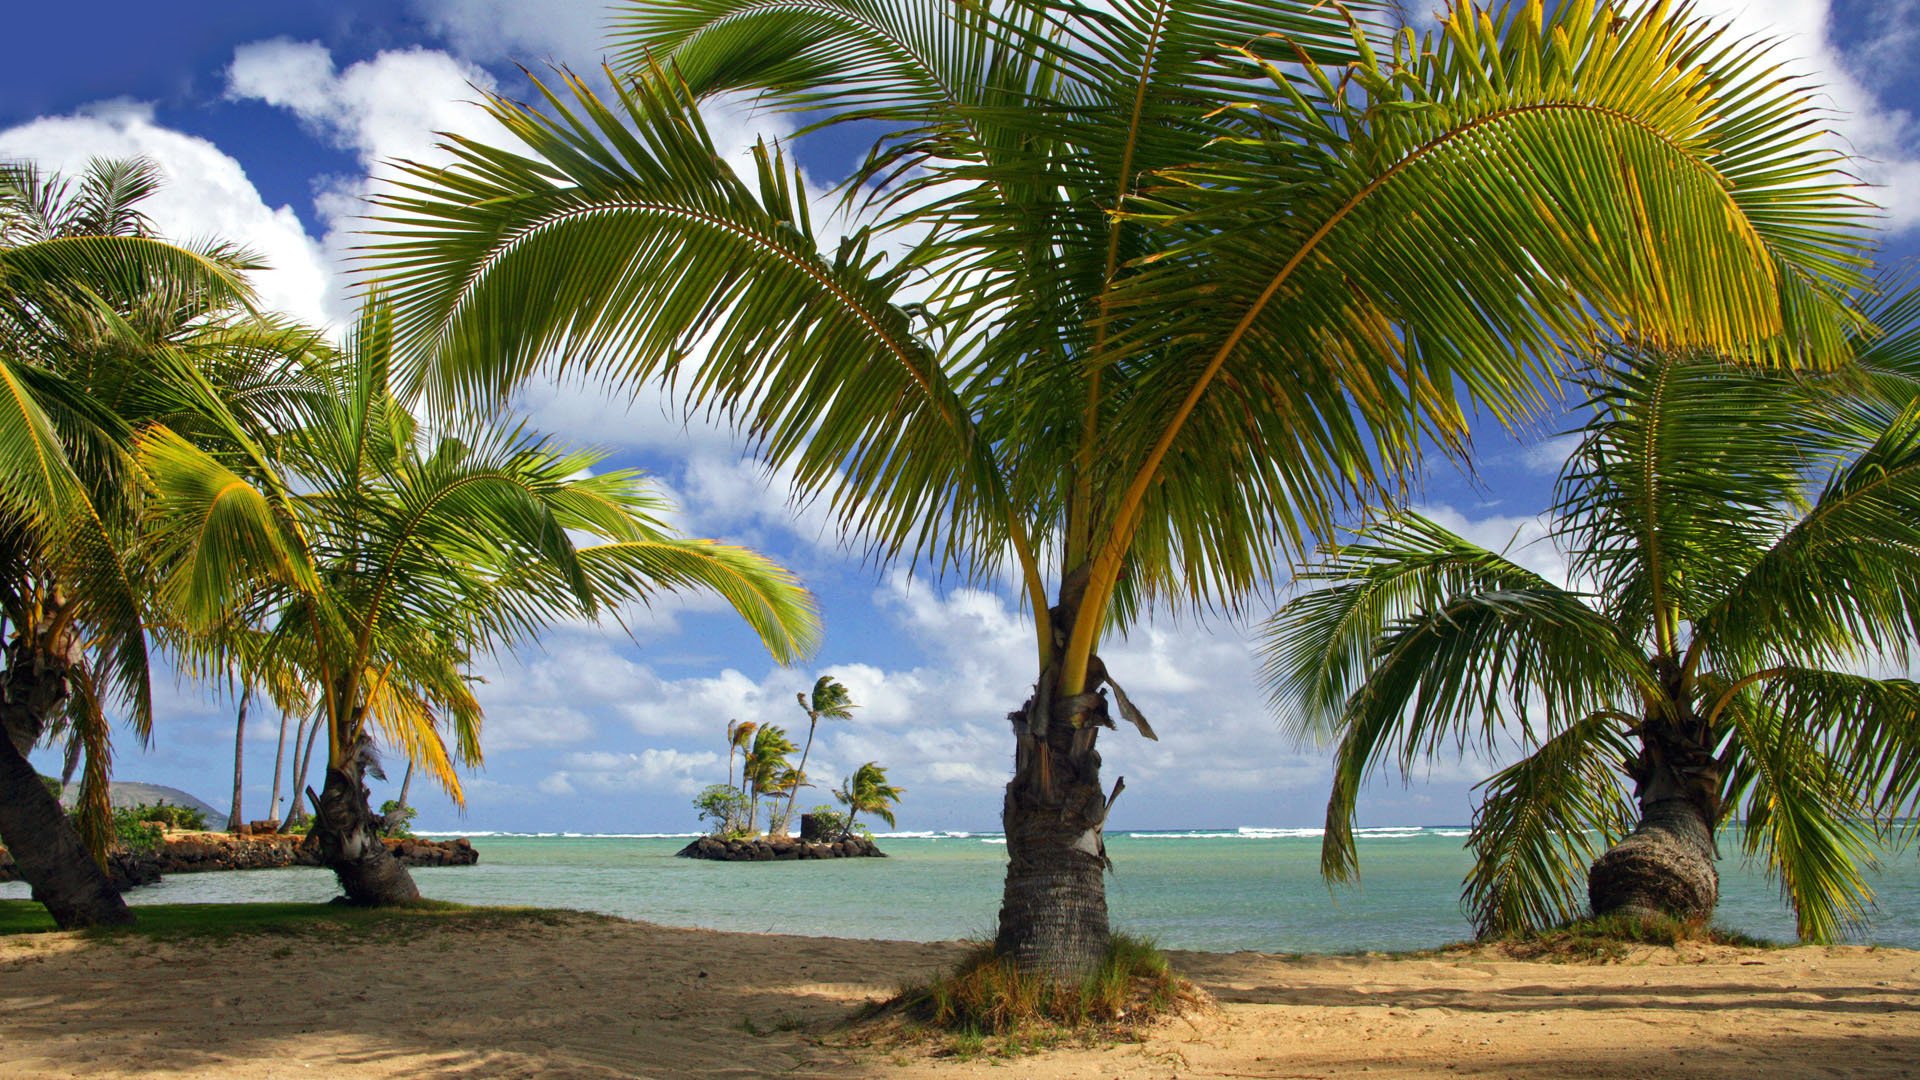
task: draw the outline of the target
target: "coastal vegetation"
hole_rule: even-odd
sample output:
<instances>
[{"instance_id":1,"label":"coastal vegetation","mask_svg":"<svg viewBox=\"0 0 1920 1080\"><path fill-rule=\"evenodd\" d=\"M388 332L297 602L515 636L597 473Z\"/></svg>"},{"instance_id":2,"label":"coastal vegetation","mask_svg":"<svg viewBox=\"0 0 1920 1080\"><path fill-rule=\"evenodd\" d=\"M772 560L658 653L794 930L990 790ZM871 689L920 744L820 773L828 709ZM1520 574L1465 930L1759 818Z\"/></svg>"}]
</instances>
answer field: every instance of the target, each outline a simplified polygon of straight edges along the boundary
<instances>
[{"instance_id":1,"label":"coastal vegetation","mask_svg":"<svg viewBox=\"0 0 1920 1080\"><path fill-rule=\"evenodd\" d=\"M601 455L563 448L519 425L481 419L443 424L431 443L390 383L394 324L375 297L345 348L310 365L311 391L294 400L267 456L199 447L160 427L140 433L138 462L150 488L145 517L159 590L188 629L220 644L232 625L269 627L260 657L315 686L326 743L324 788L310 797L320 854L352 904L408 903L420 898L409 873L379 840L383 822L371 809L366 777L382 776L377 739L400 752L459 802L463 795L454 763L479 764L481 711L464 671L474 654L510 647L564 617L593 617L621 603L666 590L694 589L718 593L750 624L776 659L787 662L810 650L819 630L811 598L787 572L748 550L676 535L657 520L665 505L634 470L595 471Z\"/></svg>"},{"instance_id":2,"label":"coastal vegetation","mask_svg":"<svg viewBox=\"0 0 1920 1080\"><path fill-rule=\"evenodd\" d=\"M1843 303L1866 261L1863 207L1841 156L1815 148L1822 117L1808 89L1686 7L1579 2L1451 9L1433 35L1397 31L1391 5L1187 0L1077 8L1029 2L687 0L623 5L613 21L611 94L566 75L529 105L495 95L487 107L516 145L449 138L450 167L411 166L405 188L384 200L370 267L392 296L404 381L443 406L494 407L534 372L599 378L624 391L660 380L688 404L735 418L805 497L821 496L878 561L1018 583L1033 632L1035 682L1006 689L1014 764L1002 812L1009 862L993 951L1020 970L1075 985L1109 955L1103 827L1122 785L1104 786L1098 737L1121 721L1154 738L1099 647L1158 611L1239 612L1337 527L1341 507L1392 493L1430 452L1465 454L1471 414L1521 427L1599 340L1619 336L1678 353L1700 348L1765 366L1829 369L1844 362L1855 318ZM842 237L815 230L812 199L782 148L759 146L746 179L722 159L697 110L701 101L736 93L875 141L839 192L853 223Z\"/></svg>"},{"instance_id":3,"label":"coastal vegetation","mask_svg":"<svg viewBox=\"0 0 1920 1080\"><path fill-rule=\"evenodd\" d=\"M1865 875L1875 844L1920 804L1920 684L1884 674L1904 670L1920 627L1920 393L1920 298L1895 292L1871 309L1886 331L1861 338L1856 371L1813 380L1734 365L1714 356L1651 350L1616 350L1583 376L1591 416L1562 471L1546 528L1566 581L1526 568L1519 553L1488 551L1416 512L1385 512L1299 577L1304 589L1266 627L1267 675L1277 710L1297 734L1337 744L1321 866L1336 881L1358 873L1352 825L1364 779L1388 761L1406 769L1449 748L1473 746L1491 758L1517 742L1520 758L1485 780L1468 845L1477 859L1465 883L1465 905L1484 935L1540 930L1583 914L1707 922L1718 903L1717 832L1730 824L1743 850L1777 876L1804 940L1832 942L1866 916L1874 899Z\"/></svg>"},{"instance_id":4,"label":"coastal vegetation","mask_svg":"<svg viewBox=\"0 0 1920 1080\"><path fill-rule=\"evenodd\" d=\"M709 823L709 836L721 840L738 840L758 836L758 809L763 800L769 801L767 836L775 839L786 838L799 787L810 786L804 769L818 721L824 718L849 719L855 706L846 688L827 675L817 678L812 694L797 694L801 708L809 716L810 728L799 767L787 760L796 748L783 727L730 719L725 732L729 749L729 780L725 785L708 785L692 801L701 821ZM893 808L905 792L887 782L885 770L876 762L863 763L832 794L848 810L843 815L828 806L817 807L809 816L813 826L804 839L829 842L848 840L854 835L856 817L864 811L894 825ZM741 757L740 782L733 784L733 757Z\"/></svg>"},{"instance_id":5,"label":"coastal vegetation","mask_svg":"<svg viewBox=\"0 0 1920 1080\"><path fill-rule=\"evenodd\" d=\"M149 628L172 625L164 599L156 594L138 523L142 475L135 459L142 434L165 426L184 442L226 437L247 446L278 399L266 374L315 348L312 332L255 313L245 273L256 265L254 255L217 241L181 246L158 239L140 207L159 183L152 165L137 161L96 161L78 178L44 174L26 164L0 167L0 411L0 614L4 614L6 665L0 677L0 837L53 916L63 926L123 923L133 918L100 867L114 830L106 796L112 749L108 713L118 712L143 742L150 734ZM42 739L65 739L71 762L84 760L77 818L71 821L28 764L27 755Z\"/></svg>"}]
</instances>

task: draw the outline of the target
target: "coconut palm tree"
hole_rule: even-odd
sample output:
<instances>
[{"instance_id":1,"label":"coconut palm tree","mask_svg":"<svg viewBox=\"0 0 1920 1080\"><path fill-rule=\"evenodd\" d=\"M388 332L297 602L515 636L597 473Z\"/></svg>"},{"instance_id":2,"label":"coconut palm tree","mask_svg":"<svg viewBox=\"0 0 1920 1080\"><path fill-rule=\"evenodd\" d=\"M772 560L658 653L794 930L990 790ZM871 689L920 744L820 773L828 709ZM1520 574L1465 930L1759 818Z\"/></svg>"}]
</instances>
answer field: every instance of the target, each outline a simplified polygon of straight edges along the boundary
<instances>
[{"instance_id":1,"label":"coconut palm tree","mask_svg":"<svg viewBox=\"0 0 1920 1080\"><path fill-rule=\"evenodd\" d=\"M835 799L849 808L842 834L850 836L856 815L863 811L880 816L892 828L896 823L892 808L904 794L904 790L887 784L885 770L875 762L866 762L844 781L842 787L834 791Z\"/></svg>"},{"instance_id":2,"label":"coconut palm tree","mask_svg":"<svg viewBox=\"0 0 1920 1080\"><path fill-rule=\"evenodd\" d=\"M733 783L733 763L736 755L744 755L751 743L754 733L758 726L755 722L734 719L729 721L727 729L729 752L729 766L728 783L731 787ZM743 773L740 789L745 794L746 782Z\"/></svg>"},{"instance_id":3,"label":"coconut palm tree","mask_svg":"<svg viewBox=\"0 0 1920 1080\"><path fill-rule=\"evenodd\" d=\"M1839 298L1862 264L1855 193L1838 157L1810 148L1820 120L1804 90L1682 7L1577 2L1452 11L1428 40L1391 32L1389 5L1278 0L1122 0L1096 8L1014 0L682 0L626 4L614 20L615 92L604 98L572 76L534 107L495 97L487 108L519 143L507 149L450 136L448 168L413 167L382 210L370 265L393 295L411 381L437 400L492 405L535 370L601 378L622 388L665 380L690 404L737 418L804 493L823 494L875 556L986 579L1010 568L1033 624L1036 683L1013 713L1014 771L1002 810L1010 858L995 947L1026 969L1077 980L1108 945L1099 732L1119 718L1152 732L1099 657L1099 643L1157 607L1235 611L1333 527L1337 507L1397 483L1427 446L1462 447L1471 408L1514 424L1541 402L1543 377L1582 356L1602 331L1630 328L1644 340L1812 366L1839 363L1847 318ZM733 92L879 137L842 192L856 224L839 239L815 229L809 192L780 150L761 146L745 179L715 151L697 104Z\"/></svg>"},{"instance_id":4,"label":"coconut palm tree","mask_svg":"<svg viewBox=\"0 0 1920 1080\"><path fill-rule=\"evenodd\" d=\"M60 926L126 922L132 918L97 864L111 836L107 792L111 747L107 713L119 711L143 741L150 728L149 629L168 620L150 596L135 522L137 487L132 445L139 432L168 424L185 439L234 435L241 444L284 399L272 374L286 358L312 346L311 334L254 316L244 272L255 265L247 253L217 244L183 247L158 240L139 206L160 182L153 166L141 161L96 161L76 180L21 165L0 166L0 453L0 613L4 613L5 669L0 675L0 836ZM85 753L78 832L33 773L26 756L41 739L63 737Z\"/></svg>"},{"instance_id":5,"label":"coconut palm tree","mask_svg":"<svg viewBox=\"0 0 1920 1080\"><path fill-rule=\"evenodd\" d=\"M194 628L272 622L277 656L316 686L326 747L324 788L312 801L319 851L352 903L385 905L419 897L409 874L381 843L364 776L379 775L376 735L461 801L461 789L442 729L450 729L462 762L478 764L481 710L465 674L472 654L518 643L559 619L597 615L616 604L665 590L702 589L721 594L748 622L782 663L807 652L819 631L811 597L784 571L747 550L672 535L655 517L664 504L632 470L594 472L600 455L566 451L517 427L475 421L430 439L390 390L391 320L376 302L363 317L345 354L319 369L299 422L275 439L273 467L194 447L164 430L142 439L140 462L151 486L148 513L162 593Z\"/></svg>"},{"instance_id":6,"label":"coconut palm tree","mask_svg":"<svg viewBox=\"0 0 1920 1080\"><path fill-rule=\"evenodd\" d=\"M846 688L829 676L819 676L810 694L796 694L799 705L809 718L809 728L797 771L803 779L818 722L823 718L850 719L854 705ZM789 793L788 803L779 820L770 831L783 834L791 820L800 784L796 783Z\"/></svg>"},{"instance_id":7,"label":"coconut palm tree","mask_svg":"<svg viewBox=\"0 0 1920 1080\"><path fill-rule=\"evenodd\" d=\"M798 775L786 758L795 748L782 727L771 724L761 724L753 733L752 742L742 764L742 791L748 795L748 811L747 832L755 831L759 804L763 797L785 793Z\"/></svg>"},{"instance_id":8,"label":"coconut palm tree","mask_svg":"<svg viewBox=\"0 0 1920 1080\"><path fill-rule=\"evenodd\" d=\"M1357 872L1351 824L1364 777L1387 760L1406 768L1446 747L1518 741L1524 756L1487 780L1468 842L1477 859L1466 881L1465 902L1484 934L1561 922L1580 912L1580 881L1595 913L1709 919L1718 900L1716 829L1736 818L1743 849L1779 877L1804 939L1829 942L1866 911L1873 895L1864 878L1873 830L1912 810L1920 793L1920 686L1906 679L1864 676L1875 661L1905 661L1920 630L1920 394L1911 380L1903 404L1834 395L1833 387L1730 367L1711 357L1663 352L1617 353L1593 378L1592 416L1560 478L1550 531L1573 585L1550 580L1410 512L1368 526L1302 578L1317 584L1273 616L1266 644L1275 703L1298 731L1338 739L1322 866L1336 880ZM1920 350L1907 330L1907 378L1920 375Z\"/></svg>"}]
</instances>

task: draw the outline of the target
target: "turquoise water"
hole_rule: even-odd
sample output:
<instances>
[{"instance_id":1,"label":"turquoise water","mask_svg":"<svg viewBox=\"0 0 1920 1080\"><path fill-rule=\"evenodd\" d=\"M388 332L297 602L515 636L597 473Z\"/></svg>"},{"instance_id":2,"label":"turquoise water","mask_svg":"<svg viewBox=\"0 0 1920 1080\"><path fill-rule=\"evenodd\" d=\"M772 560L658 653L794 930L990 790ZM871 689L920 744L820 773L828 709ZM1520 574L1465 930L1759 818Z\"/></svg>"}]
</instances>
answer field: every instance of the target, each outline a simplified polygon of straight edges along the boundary
<instances>
[{"instance_id":1,"label":"turquoise water","mask_svg":"<svg viewBox=\"0 0 1920 1080\"><path fill-rule=\"evenodd\" d=\"M1004 865L1004 845L992 834L881 837L890 858L764 863L721 863L673 858L685 837L476 836L482 862L476 867L415 870L425 895L465 903L569 907L674 925L866 938L944 940L984 934L993 927ZM1108 840L1116 870L1108 879L1113 924L1177 949L1313 952L1420 949L1469 938L1472 929L1458 907L1459 883L1469 864L1460 829L1368 829L1359 836L1362 884L1330 890L1317 877L1319 842L1316 829L1114 834ZM325 870L294 869L176 876L129 896L135 903L329 899L337 891ZM1888 856L1871 880L1879 896L1878 913L1860 940L1920 949L1920 861L1911 847ZM1792 940L1792 917L1760 873L1734 858L1722 861L1721 925L1769 939ZM25 897L26 887L0 885L0 896Z\"/></svg>"}]
</instances>

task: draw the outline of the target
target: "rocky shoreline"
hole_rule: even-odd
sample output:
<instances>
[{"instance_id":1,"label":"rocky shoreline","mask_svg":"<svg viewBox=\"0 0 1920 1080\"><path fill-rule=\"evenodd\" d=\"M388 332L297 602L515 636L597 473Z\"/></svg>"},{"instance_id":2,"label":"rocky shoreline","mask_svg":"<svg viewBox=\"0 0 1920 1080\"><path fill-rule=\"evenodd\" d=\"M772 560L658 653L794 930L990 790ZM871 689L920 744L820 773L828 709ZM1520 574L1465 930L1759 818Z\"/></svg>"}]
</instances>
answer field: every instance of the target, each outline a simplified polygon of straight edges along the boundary
<instances>
[{"instance_id":1,"label":"rocky shoreline","mask_svg":"<svg viewBox=\"0 0 1920 1080\"><path fill-rule=\"evenodd\" d=\"M857 836L837 841L810 841L784 837L724 840L709 836L698 838L676 853L678 857L697 858L724 861L781 861L859 857L886 858L871 839Z\"/></svg>"},{"instance_id":2,"label":"rocky shoreline","mask_svg":"<svg viewBox=\"0 0 1920 1080\"><path fill-rule=\"evenodd\" d=\"M149 854L112 853L108 870L122 888L151 884L168 874L265 869L320 865L317 844L305 836L291 834L237 835L221 832L170 832L157 851ZM468 866L478 862L478 854L467 838L440 841L416 838L386 838L385 845L409 867ZM20 880L12 856L0 848L0 883Z\"/></svg>"}]
</instances>

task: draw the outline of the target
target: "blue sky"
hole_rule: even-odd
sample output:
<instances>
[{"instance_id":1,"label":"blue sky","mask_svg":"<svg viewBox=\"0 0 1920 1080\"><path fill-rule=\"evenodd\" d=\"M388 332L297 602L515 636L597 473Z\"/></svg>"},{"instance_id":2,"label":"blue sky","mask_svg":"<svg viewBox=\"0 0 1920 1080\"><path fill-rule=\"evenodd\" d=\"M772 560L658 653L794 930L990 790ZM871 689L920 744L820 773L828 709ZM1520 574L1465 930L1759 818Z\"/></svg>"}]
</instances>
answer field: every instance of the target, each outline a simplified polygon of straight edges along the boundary
<instances>
[{"instance_id":1,"label":"blue sky","mask_svg":"<svg viewBox=\"0 0 1920 1080\"><path fill-rule=\"evenodd\" d=\"M415 785L424 825L447 829L649 832L691 829L690 792L724 776L723 729L730 718L804 725L793 696L823 672L842 679L862 706L853 722L824 728L809 771L828 779L877 758L907 790L902 829L994 829L1012 745L1003 719L1033 679L1026 627L1007 590L947 587L874 566L840 543L818 510L790 506L784 486L745 457L725 430L681 418L656 397L613 401L596 387L535 386L522 401L540 426L649 469L676 495L687 530L755 545L799 571L823 601L828 633L822 652L803 669L776 669L736 620L705 599L669 600L629 614L633 638L616 628L566 627L486 672L487 765L470 779L464 817L442 795ZM0 73L0 157L33 157L54 168L79 169L91 155L154 157L171 179L153 213L172 236L220 235L252 245L275 266L258 283L267 302L309 319L338 322L348 314L343 263L370 173L392 157L431 158L434 129L489 136L470 87L525 91L516 63L592 68L601 56L599 0L347 0L343 2L202 0L193 4L38 4L8 16L20 46ZM1109 773L1129 778L1113 822L1120 828L1318 825L1325 799L1326 755L1287 744L1260 699L1246 624L1158 620L1102 651L1163 735L1156 745L1119 733L1103 743ZM1887 216L1886 262L1920 254L1920 0L1703 0L1698 7L1772 39L1791 68L1816 75ZM1449 525L1495 547L1535 536L1561 452L1550 421L1528 441L1483 429L1471 480L1447 469L1431 476L1420 501ZM150 749L122 737L117 775L181 786L224 808L231 782L232 704L168 680ZM1441 762L1411 785L1381 783L1362 807L1366 824L1456 824L1469 818L1468 792L1484 764ZM278 718L257 713L248 733L248 816L264 815ZM709 111L717 138L736 150L791 125L723 102ZM818 191L850 164L854 146L802 140L798 155ZM1519 557L1551 573L1558 560L1541 544Z\"/></svg>"}]
</instances>

